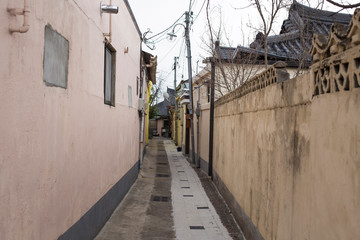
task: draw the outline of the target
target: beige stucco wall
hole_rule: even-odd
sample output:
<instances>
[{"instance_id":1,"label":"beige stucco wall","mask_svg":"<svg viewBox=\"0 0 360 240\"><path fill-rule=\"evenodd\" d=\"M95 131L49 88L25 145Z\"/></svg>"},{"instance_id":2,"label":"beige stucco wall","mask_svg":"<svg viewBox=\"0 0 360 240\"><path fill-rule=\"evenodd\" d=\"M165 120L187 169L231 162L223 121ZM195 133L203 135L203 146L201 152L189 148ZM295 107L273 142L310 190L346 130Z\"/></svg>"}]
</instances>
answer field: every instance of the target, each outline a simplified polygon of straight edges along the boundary
<instances>
[{"instance_id":1,"label":"beige stucco wall","mask_svg":"<svg viewBox=\"0 0 360 240\"><path fill-rule=\"evenodd\" d=\"M0 239L55 239L76 222L92 206L139 160L139 119L137 111L136 78L139 74L140 52L140 37L122 0L113 0L112 3L119 6L119 13L112 16L113 44L117 51L115 108L104 104L104 40L103 33L108 32L109 14L100 15L99 8L100 2L83 0L58 1L30 0L30 30L24 34L8 32L9 24L16 24L16 20L7 13L6 7L23 8L23 0L4 0L0 7L0 36L1 40L0 57L0 113L0 214L1 218L0 231ZM47 87L43 81L44 26L49 24L70 42L69 56L68 88ZM128 107L128 86L132 86L133 107ZM129 53L124 54L124 47L129 47ZM19 16L17 24L23 23Z\"/></svg>"},{"instance_id":2,"label":"beige stucco wall","mask_svg":"<svg viewBox=\"0 0 360 240\"><path fill-rule=\"evenodd\" d=\"M200 158L205 161L208 162L209 154L209 137L210 121L209 123L210 115L210 104L204 104L201 108L201 113L199 126L200 132L199 137L200 143ZM195 135L196 137L196 132Z\"/></svg>"},{"instance_id":3,"label":"beige stucco wall","mask_svg":"<svg viewBox=\"0 0 360 240\"><path fill-rule=\"evenodd\" d=\"M360 125L359 121L360 115L359 107L360 101L360 89L356 89L350 93L319 96L315 97L312 104L311 119L311 128L309 134L313 144L310 145L310 153L309 170L312 182L310 186L310 196L312 196L311 209L314 216L322 216L319 218L313 218L310 224L310 231L314 239L318 239L325 235L318 229L321 229L325 232L329 239L356 239L360 238L360 230L359 228L360 216Z\"/></svg>"},{"instance_id":4,"label":"beige stucco wall","mask_svg":"<svg viewBox=\"0 0 360 240\"><path fill-rule=\"evenodd\" d=\"M209 140L210 118L210 96L208 96L208 86L210 89L210 82L211 78L210 65L201 70L193 79L193 85L194 107L196 111L198 98L199 99L200 107L199 130L199 146L200 158L208 163L209 151ZM194 118L194 138L196 143L195 146L195 154L197 154L197 124L196 126L197 120L196 112L195 111ZM198 92L198 86L201 89ZM197 96L200 91L199 97Z\"/></svg>"},{"instance_id":5,"label":"beige stucco wall","mask_svg":"<svg viewBox=\"0 0 360 240\"><path fill-rule=\"evenodd\" d=\"M215 107L214 146L214 169L265 239L358 239L360 235L358 224L360 220L360 182L359 153L360 145L359 120L360 88L345 92L339 92L313 97L312 81L309 73L300 77L278 84L271 85L224 104Z\"/></svg>"},{"instance_id":6,"label":"beige stucco wall","mask_svg":"<svg viewBox=\"0 0 360 240\"><path fill-rule=\"evenodd\" d=\"M208 163L209 147L209 142L210 108L210 103L208 102L207 87L210 80L210 72L206 71L206 74L201 74L202 72L199 73L200 77L195 77L196 83L193 84L194 88L193 94L194 98L194 107L196 111L197 106L197 102L199 99L200 106L199 129L199 148L200 158ZM198 120L196 114L194 114L194 128L195 150L196 155L198 151L197 134L197 122ZM198 92L198 86L200 86L200 90ZM200 91L199 97L197 96ZM208 82L203 82L206 80Z\"/></svg>"}]
</instances>

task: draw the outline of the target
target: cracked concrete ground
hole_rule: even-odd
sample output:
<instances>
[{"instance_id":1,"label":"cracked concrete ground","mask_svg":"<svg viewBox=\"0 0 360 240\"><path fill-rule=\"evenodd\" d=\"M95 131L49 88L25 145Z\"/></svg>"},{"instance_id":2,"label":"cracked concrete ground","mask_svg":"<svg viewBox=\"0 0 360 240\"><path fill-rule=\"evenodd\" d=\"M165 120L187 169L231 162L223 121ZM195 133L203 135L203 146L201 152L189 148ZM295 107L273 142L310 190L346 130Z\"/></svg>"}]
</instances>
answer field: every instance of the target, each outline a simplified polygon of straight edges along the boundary
<instances>
[{"instance_id":1,"label":"cracked concrete ground","mask_svg":"<svg viewBox=\"0 0 360 240\"><path fill-rule=\"evenodd\" d=\"M170 190L171 186L171 180L170 171L168 165L160 165L157 163L167 163L167 159L165 150L161 140L153 140L149 142L146 155L144 159L142 168L136 181L124 199L119 205L101 231L95 239L98 240L131 239L175 239L175 234L173 227L172 207L171 202L150 201L152 196L171 196ZM168 177L156 177L156 174L161 174L168 175Z\"/></svg>"},{"instance_id":2,"label":"cracked concrete ground","mask_svg":"<svg viewBox=\"0 0 360 240\"><path fill-rule=\"evenodd\" d=\"M138 178L124 199L119 205L101 231L95 239L100 240L129 239L195 239L199 240L204 239L243 239L241 231L233 220L230 214L226 214L228 210L221 198L210 185L199 179L198 173L201 179L206 179L200 172L196 173L181 152L177 152L174 144L171 140L163 138L153 138L149 142L142 166ZM212 191L212 193L205 193L204 186L207 191ZM213 203L217 205L214 209ZM220 212L220 216L216 212Z\"/></svg>"}]
</instances>

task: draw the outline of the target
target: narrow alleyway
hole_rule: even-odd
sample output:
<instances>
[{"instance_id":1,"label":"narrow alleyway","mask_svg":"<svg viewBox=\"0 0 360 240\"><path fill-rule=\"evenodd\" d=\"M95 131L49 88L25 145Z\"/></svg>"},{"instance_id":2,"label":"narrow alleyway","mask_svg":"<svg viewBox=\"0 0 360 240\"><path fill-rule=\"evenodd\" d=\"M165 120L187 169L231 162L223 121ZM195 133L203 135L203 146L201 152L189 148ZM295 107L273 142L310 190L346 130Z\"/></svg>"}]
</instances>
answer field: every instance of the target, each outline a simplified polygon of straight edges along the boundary
<instances>
[{"instance_id":1,"label":"narrow alleyway","mask_svg":"<svg viewBox=\"0 0 360 240\"><path fill-rule=\"evenodd\" d=\"M177 152L175 145L172 141L164 138L154 138L149 143L142 168L139 174L138 179L124 199L114 212L112 216L96 238L96 240L135 239L195 239L199 240L204 239L243 239L234 235L233 229L230 228L231 234L223 225L214 207L207 196L198 176L181 152Z\"/></svg>"}]
</instances>

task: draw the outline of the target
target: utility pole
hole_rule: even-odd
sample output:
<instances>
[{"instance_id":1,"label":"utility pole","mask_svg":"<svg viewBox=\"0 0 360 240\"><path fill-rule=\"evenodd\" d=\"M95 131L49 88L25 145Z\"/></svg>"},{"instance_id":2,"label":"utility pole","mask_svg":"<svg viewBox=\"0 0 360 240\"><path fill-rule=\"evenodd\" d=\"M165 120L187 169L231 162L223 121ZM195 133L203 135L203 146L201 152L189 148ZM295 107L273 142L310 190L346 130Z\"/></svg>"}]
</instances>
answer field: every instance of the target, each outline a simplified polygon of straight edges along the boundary
<instances>
[{"instance_id":1,"label":"utility pole","mask_svg":"<svg viewBox=\"0 0 360 240\"><path fill-rule=\"evenodd\" d=\"M175 98L175 105L174 122L175 120L174 125L174 130L175 142L177 146L179 146L178 139L177 122L177 99L176 101L177 94L176 87L177 89L176 76L177 60L178 57L174 57L174 82Z\"/></svg>"},{"instance_id":2,"label":"utility pole","mask_svg":"<svg viewBox=\"0 0 360 240\"><path fill-rule=\"evenodd\" d=\"M191 149L192 147L191 155L192 163L195 164L195 156L194 151L195 153L194 133L193 114L193 94L192 79L192 75L191 56L190 37L189 35L190 29L190 16L188 11L186 11L185 14L185 24L186 22L185 31L187 49L188 69L189 84L190 92L190 103L189 107L191 126Z\"/></svg>"}]
</instances>

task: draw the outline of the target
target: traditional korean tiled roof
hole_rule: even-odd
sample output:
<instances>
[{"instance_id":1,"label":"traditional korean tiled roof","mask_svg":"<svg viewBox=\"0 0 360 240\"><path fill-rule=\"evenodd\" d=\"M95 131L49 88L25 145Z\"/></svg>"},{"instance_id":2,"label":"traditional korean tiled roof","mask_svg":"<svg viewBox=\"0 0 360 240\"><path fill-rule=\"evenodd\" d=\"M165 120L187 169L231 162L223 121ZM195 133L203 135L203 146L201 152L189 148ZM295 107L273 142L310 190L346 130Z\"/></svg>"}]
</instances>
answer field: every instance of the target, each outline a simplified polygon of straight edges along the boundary
<instances>
[{"instance_id":1,"label":"traditional korean tiled roof","mask_svg":"<svg viewBox=\"0 0 360 240\"><path fill-rule=\"evenodd\" d=\"M165 99L165 100L157 104L156 106L158 109L158 111L157 116L163 118L168 116L169 115L168 112L168 108L170 105L169 101Z\"/></svg>"},{"instance_id":2,"label":"traditional korean tiled roof","mask_svg":"<svg viewBox=\"0 0 360 240\"><path fill-rule=\"evenodd\" d=\"M164 117L168 117L168 110L170 106L175 105L175 90L170 88L167 88L167 93L169 94L169 98L157 104L156 106L158 109L158 116L164 118Z\"/></svg>"},{"instance_id":3,"label":"traditional korean tiled roof","mask_svg":"<svg viewBox=\"0 0 360 240\"><path fill-rule=\"evenodd\" d=\"M236 50L237 49L232 47L228 47L218 46L218 43L220 42L216 42L217 46L216 51L216 58L224 60L232 60L234 58L234 54Z\"/></svg>"},{"instance_id":4,"label":"traditional korean tiled roof","mask_svg":"<svg viewBox=\"0 0 360 240\"><path fill-rule=\"evenodd\" d=\"M170 88L167 88L167 92L169 95L170 104L173 105L175 105L175 90Z\"/></svg>"},{"instance_id":5,"label":"traditional korean tiled roof","mask_svg":"<svg viewBox=\"0 0 360 240\"><path fill-rule=\"evenodd\" d=\"M303 65L305 68L311 64L311 58L309 52L311 45L313 34L323 34L328 36L330 32L330 28L333 23L348 25L351 19L351 15L338 13L311 8L298 3L294 1L289 10L288 19L284 20L279 35L272 36L268 36L267 41L268 45L267 52L269 64L275 63L277 61L285 61L289 67L298 67L301 60ZM241 46L236 48L232 48L217 46L217 58L226 60L231 58L236 59L240 59L249 54L256 54L258 60L258 64L261 64L265 54L264 51L264 37L262 33L258 33L254 42L250 44L250 48Z\"/></svg>"},{"instance_id":6,"label":"traditional korean tiled roof","mask_svg":"<svg viewBox=\"0 0 360 240\"><path fill-rule=\"evenodd\" d=\"M297 31L299 26L303 28L308 24L310 24L310 29L315 33L328 35L330 27L331 27L332 23L340 23L346 25L350 23L351 15L347 14L343 14L317 9L311 8L300 4L295 1L291 6L289 11L289 15L288 19L283 22L282 28L280 34L292 32Z\"/></svg>"}]
</instances>

